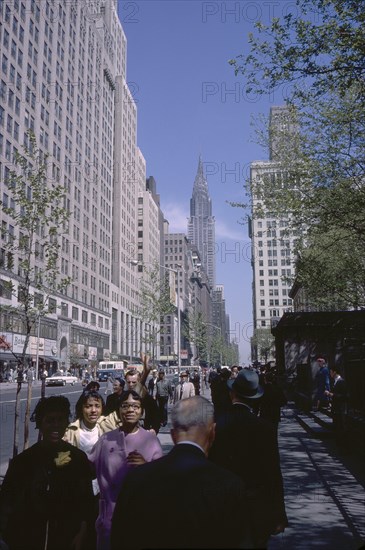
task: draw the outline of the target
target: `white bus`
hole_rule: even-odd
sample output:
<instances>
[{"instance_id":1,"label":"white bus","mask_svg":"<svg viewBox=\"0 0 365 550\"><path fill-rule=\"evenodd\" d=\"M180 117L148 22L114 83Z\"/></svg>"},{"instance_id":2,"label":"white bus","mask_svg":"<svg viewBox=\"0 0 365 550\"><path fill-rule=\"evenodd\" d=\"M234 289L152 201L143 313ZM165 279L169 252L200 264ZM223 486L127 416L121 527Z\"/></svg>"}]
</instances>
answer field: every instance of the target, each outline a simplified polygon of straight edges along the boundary
<instances>
[{"instance_id":1,"label":"white bus","mask_svg":"<svg viewBox=\"0 0 365 550\"><path fill-rule=\"evenodd\" d=\"M98 366L98 370L120 370L124 371L127 365L127 361L100 361Z\"/></svg>"}]
</instances>

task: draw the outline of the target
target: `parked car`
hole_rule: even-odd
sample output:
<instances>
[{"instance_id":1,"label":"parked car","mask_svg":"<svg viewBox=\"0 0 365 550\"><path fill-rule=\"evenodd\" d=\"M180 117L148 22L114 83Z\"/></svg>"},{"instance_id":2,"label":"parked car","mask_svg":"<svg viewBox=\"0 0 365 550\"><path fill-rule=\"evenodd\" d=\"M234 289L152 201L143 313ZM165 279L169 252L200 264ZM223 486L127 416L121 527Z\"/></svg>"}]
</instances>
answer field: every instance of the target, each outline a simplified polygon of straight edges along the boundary
<instances>
[{"instance_id":1,"label":"parked car","mask_svg":"<svg viewBox=\"0 0 365 550\"><path fill-rule=\"evenodd\" d=\"M57 385L66 386L64 385L69 384L73 385L78 382L78 378L75 376L68 374L69 373L64 374L60 372L57 372L52 375L51 376L46 378L45 382L46 386L59 386Z\"/></svg>"}]
</instances>

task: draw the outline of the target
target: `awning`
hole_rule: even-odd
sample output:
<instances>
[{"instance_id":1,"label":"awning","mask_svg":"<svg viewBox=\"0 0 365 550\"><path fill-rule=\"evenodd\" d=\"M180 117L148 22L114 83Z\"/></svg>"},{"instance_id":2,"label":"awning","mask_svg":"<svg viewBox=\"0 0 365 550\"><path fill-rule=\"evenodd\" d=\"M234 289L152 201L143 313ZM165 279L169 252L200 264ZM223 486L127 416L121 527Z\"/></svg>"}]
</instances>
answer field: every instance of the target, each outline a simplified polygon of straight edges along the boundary
<instances>
[{"instance_id":1,"label":"awning","mask_svg":"<svg viewBox=\"0 0 365 550\"><path fill-rule=\"evenodd\" d=\"M57 361L61 361L61 358L56 356L39 356L39 359L42 359L46 361L52 362Z\"/></svg>"},{"instance_id":2,"label":"awning","mask_svg":"<svg viewBox=\"0 0 365 550\"><path fill-rule=\"evenodd\" d=\"M1 352L0 350L0 360L3 361L12 361L16 362L18 357L19 358L22 356L18 354L17 354L16 358L12 353L6 352ZM28 355L26 355L26 357L31 357Z\"/></svg>"}]
</instances>

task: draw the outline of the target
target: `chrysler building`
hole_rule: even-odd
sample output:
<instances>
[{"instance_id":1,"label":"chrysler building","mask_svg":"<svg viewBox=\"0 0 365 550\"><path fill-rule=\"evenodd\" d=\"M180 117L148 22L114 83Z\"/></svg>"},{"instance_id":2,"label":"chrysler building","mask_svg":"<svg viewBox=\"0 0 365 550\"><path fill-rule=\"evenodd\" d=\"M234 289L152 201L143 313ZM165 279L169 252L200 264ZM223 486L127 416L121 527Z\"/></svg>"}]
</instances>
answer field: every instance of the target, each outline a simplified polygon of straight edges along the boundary
<instances>
[{"instance_id":1,"label":"chrysler building","mask_svg":"<svg viewBox=\"0 0 365 550\"><path fill-rule=\"evenodd\" d=\"M203 164L200 156L199 158L198 169L195 179L192 196L190 203L190 217L188 221L188 237L191 242L197 246L202 261L202 265L207 274L210 285L214 290L215 286L215 220L212 214L212 205L207 182L203 172Z\"/></svg>"}]
</instances>

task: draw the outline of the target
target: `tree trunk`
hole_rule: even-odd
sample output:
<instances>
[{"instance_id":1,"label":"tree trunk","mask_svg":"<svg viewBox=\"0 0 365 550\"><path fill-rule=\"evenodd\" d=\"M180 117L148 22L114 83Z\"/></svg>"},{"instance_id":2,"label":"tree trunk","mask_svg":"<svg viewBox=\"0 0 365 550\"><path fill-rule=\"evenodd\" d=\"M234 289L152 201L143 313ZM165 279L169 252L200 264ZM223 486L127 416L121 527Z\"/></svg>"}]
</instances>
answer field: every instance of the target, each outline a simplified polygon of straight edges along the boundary
<instances>
[{"instance_id":1,"label":"tree trunk","mask_svg":"<svg viewBox=\"0 0 365 550\"><path fill-rule=\"evenodd\" d=\"M28 376L27 398L25 417L24 426L24 450L28 448L29 446L29 431L30 413L32 394L32 376Z\"/></svg>"},{"instance_id":2,"label":"tree trunk","mask_svg":"<svg viewBox=\"0 0 365 550\"><path fill-rule=\"evenodd\" d=\"M45 390L46 386L45 382L46 380L46 376L43 371L41 375L41 398L42 400L45 396ZM41 431L39 429L38 434L38 442L41 441L42 437Z\"/></svg>"},{"instance_id":3,"label":"tree trunk","mask_svg":"<svg viewBox=\"0 0 365 550\"><path fill-rule=\"evenodd\" d=\"M18 369L17 378L17 385L15 405L14 426L13 452L13 458L18 455L19 439L19 428L20 406L20 394L23 378L23 369Z\"/></svg>"}]
</instances>

